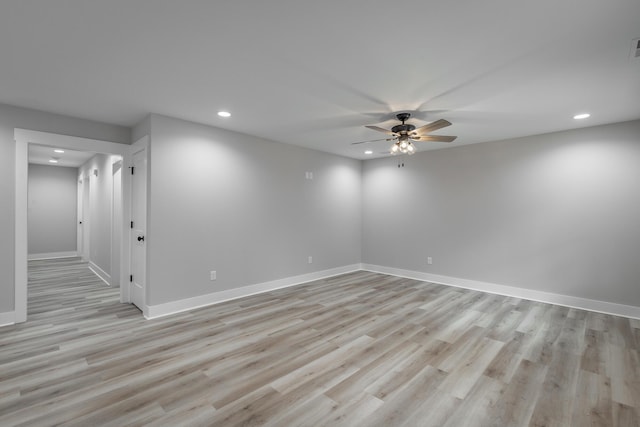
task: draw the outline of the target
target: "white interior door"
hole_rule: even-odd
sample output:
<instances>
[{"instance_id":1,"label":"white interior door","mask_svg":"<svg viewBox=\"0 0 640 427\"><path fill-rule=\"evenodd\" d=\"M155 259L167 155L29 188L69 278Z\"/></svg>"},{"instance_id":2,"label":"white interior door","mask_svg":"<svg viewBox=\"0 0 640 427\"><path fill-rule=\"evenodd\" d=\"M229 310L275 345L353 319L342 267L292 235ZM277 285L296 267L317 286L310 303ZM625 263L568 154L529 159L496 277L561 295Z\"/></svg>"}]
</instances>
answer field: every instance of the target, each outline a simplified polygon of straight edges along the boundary
<instances>
[{"instance_id":1,"label":"white interior door","mask_svg":"<svg viewBox=\"0 0 640 427\"><path fill-rule=\"evenodd\" d=\"M131 243L131 274L130 287L131 302L144 311L145 301L146 269L146 217L147 195L146 185L147 167L146 148L133 154L133 167L131 171L131 215L132 222Z\"/></svg>"}]
</instances>

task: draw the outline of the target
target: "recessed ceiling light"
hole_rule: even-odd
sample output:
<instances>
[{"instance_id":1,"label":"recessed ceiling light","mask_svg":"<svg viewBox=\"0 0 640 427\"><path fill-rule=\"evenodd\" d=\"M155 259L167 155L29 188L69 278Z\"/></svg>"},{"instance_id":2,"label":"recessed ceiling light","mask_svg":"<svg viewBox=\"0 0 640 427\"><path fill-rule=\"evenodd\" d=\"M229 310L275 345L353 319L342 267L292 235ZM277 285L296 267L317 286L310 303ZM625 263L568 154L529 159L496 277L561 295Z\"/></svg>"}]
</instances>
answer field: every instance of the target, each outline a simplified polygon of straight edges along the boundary
<instances>
[{"instance_id":1,"label":"recessed ceiling light","mask_svg":"<svg viewBox=\"0 0 640 427\"><path fill-rule=\"evenodd\" d=\"M223 117L230 117L231 115L232 114L226 111L220 111L216 114L218 114L218 116Z\"/></svg>"},{"instance_id":2,"label":"recessed ceiling light","mask_svg":"<svg viewBox=\"0 0 640 427\"><path fill-rule=\"evenodd\" d=\"M370 155L373 154L373 151L369 150L367 150L364 152L366 155Z\"/></svg>"},{"instance_id":3,"label":"recessed ceiling light","mask_svg":"<svg viewBox=\"0 0 640 427\"><path fill-rule=\"evenodd\" d=\"M58 160L54 159L50 159L49 162L50 163L58 163Z\"/></svg>"},{"instance_id":4,"label":"recessed ceiling light","mask_svg":"<svg viewBox=\"0 0 640 427\"><path fill-rule=\"evenodd\" d=\"M61 149L55 149L54 152L57 153L64 153L65 151Z\"/></svg>"},{"instance_id":5,"label":"recessed ceiling light","mask_svg":"<svg viewBox=\"0 0 640 427\"><path fill-rule=\"evenodd\" d=\"M590 115L589 113L581 113L583 114L578 114L573 117L574 119L578 120L585 119L591 116Z\"/></svg>"}]
</instances>

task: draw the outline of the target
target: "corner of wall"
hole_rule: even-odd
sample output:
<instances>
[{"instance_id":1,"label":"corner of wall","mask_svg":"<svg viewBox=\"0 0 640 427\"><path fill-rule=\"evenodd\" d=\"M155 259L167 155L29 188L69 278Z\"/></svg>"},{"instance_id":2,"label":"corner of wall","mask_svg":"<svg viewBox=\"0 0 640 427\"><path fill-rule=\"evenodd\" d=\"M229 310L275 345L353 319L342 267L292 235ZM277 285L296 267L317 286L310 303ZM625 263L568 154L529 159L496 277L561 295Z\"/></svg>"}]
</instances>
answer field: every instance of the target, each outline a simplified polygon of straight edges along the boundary
<instances>
[{"instance_id":1,"label":"corner of wall","mask_svg":"<svg viewBox=\"0 0 640 427\"><path fill-rule=\"evenodd\" d=\"M12 325L16 323L15 312L11 311L12 312L4 312L0 313L0 327Z\"/></svg>"},{"instance_id":2,"label":"corner of wall","mask_svg":"<svg viewBox=\"0 0 640 427\"><path fill-rule=\"evenodd\" d=\"M150 135L151 131L151 120L152 114L149 114L131 129L131 139L130 144L132 144L140 139L146 135Z\"/></svg>"}]
</instances>

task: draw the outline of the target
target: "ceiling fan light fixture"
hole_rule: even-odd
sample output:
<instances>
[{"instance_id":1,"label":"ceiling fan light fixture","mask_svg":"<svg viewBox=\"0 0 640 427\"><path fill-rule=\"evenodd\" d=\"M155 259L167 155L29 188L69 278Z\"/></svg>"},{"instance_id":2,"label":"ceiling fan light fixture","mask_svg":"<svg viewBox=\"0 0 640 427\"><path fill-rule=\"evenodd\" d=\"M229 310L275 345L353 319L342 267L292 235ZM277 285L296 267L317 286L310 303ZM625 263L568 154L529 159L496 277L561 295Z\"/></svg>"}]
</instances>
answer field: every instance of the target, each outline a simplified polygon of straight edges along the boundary
<instances>
[{"instance_id":1,"label":"ceiling fan light fixture","mask_svg":"<svg viewBox=\"0 0 640 427\"><path fill-rule=\"evenodd\" d=\"M404 141L397 141L391 146L390 150L390 154L394 155L401 154L413 155L415 152L415 148L414 144L410 141L402 140Z\"/></svg>"}]
</instances>

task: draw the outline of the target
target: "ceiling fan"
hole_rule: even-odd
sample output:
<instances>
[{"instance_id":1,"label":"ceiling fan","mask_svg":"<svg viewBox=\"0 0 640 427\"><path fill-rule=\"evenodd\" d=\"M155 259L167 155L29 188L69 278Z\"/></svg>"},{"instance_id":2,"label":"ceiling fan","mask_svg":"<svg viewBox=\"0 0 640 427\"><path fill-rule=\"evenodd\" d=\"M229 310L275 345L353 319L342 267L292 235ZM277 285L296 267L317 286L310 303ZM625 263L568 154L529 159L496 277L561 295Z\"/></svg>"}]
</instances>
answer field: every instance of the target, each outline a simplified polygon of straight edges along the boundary
<instances>
[{"instance_id":1,"label":"ceiling fan","mask_svg":"<svg viewBox=\"0 0 640 427\"><path fill-rule=\"evenodd\" d=\"M441 119L417 128L413 125L404 123L410 118L410 113L403 112L396 115L397 119L401 121L401 124L395 126L388 130L377 126L369 125L364 127L384 133L392 137L388 138L352 143L352 145L380 141L384 140L389 141L395 141L390 149L390 154L406 154L411 155L415 153L415 148L413 141L453 142L457 137L455 136L433 135L427 135L427 133L452 125L448 120Z\"/></svg>"}]
</instances>

